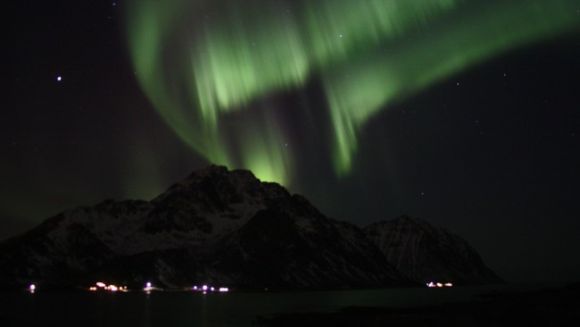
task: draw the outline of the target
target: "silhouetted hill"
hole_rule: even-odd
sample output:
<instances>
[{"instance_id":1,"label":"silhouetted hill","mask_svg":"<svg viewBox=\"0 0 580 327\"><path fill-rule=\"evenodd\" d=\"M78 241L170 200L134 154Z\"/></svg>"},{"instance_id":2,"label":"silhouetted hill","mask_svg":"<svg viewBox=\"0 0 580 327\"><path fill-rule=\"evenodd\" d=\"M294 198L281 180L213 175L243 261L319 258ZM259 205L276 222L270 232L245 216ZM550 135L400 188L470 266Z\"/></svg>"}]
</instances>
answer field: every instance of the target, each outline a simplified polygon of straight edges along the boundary
<instances>
[{"instance_id":1,"label":"silhouetted hill","mask_svg":"<svg viewBox=\"0 0 580 327\"><path fill-rule=\"evenodd\" d=\"M326 217L301 196L291 194L278 184L260 182L251 172L242 170L228 171L225 167L212 166L195 172L151 201L116 201L108 200L94 206L82 207L61 213L23 235L0 244L0 285L4 288L20 287L32 282L48 287L74 287L92 284L97 278L119 283L138 286L149 280L168 287L182 287L204 282L248 288L282 288L289 289L312 288L373 287L408 285L408 280L400 275L375 245L356 226Z\"/></svg>"},{"instance_id":2,"label":"silhouetted hill","mask_svg":"<svg viewBox=\"0 0 580 327\"><path fill-rule=\"evenodd\" d=\"M465 284L479 284L501 282L500 278L484 264L479 254L463 239L440 228L429 224L422 220L403 216L394 220L377 222L364 228L365 233L380 249L390 262L405 276L415 281L423 283L431 281L447 281Z\"/></svg>"}]
</instances>

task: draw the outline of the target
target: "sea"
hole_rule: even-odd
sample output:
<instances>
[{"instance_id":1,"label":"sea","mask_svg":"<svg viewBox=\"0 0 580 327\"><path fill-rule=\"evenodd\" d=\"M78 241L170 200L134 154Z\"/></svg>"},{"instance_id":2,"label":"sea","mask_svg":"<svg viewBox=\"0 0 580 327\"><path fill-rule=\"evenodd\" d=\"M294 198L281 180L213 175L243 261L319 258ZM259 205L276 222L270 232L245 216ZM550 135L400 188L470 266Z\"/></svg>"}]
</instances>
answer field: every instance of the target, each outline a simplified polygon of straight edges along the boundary
<instances>
[{"instance_id":1,"label":"sea","mask_svg":"<svg viewBox=\"0 0 580 327\"><path fill-rule=\"evenodd\" d=\"M149 294L139 291L123 293L60 292L43 292L39 289L33 294L28 292L0 293L0 326L105 326L109 327L124 326L158 326L162 327L177 326L199 327L212 326L254 326L259 317L267 318L286 313L307 312L331 312L347 307L389 307L394 308L421 307L477 300L478 296L489 293L518 291L539 287L526 285L499 285L480 287L459 287L439 289L417 288L326 291L296 292L237 292L204 294L180 291L156 291Z\"/></svg>"}]
</instances>

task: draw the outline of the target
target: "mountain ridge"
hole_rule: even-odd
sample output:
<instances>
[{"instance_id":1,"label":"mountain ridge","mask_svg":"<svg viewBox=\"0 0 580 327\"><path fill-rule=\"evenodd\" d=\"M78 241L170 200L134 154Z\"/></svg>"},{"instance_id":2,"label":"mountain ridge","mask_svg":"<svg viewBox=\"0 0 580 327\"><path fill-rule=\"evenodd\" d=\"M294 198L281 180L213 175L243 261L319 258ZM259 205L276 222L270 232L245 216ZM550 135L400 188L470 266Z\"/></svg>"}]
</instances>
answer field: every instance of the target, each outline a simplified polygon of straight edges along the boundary
<instances>
[{"instance_id":1,"label":"mountain ridge","mask_svg":"<svg viewBox=\"0 0 580 327\"><path fill-rule=\"evenodd\" d=\"M209 282L251 289L303 289L404 286L415 285L418 280L400 272L365 230L352 224L327 217L301 195L292 194L279 184L260 182L249 170L229 170L224 167L213 165L194 172L150 201L136 200L105 200L93 206L84 206L65 211L44 221L38 226L20 236L0 242L0 288L17 288L32 282L42 283L48 287L77 287L91 284L96 279L106 279L140 287L147 281L153 281L166 287L178 288L197 283Z\"/></svg>"}]
</instances>

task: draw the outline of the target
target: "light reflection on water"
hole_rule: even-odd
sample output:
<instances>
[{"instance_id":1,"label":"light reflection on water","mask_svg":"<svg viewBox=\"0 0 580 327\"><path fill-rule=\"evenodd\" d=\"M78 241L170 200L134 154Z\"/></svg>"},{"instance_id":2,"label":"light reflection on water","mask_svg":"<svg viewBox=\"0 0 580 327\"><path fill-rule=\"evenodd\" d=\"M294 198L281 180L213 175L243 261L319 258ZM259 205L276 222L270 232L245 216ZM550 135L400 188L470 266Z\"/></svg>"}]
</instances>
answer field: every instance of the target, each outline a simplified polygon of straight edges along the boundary
<instances>
[{"instance_id":1,"label":"light reflection on water","mask_svg":"<svg viewBox=\"0 0 580 327\"><path fill-rule=\"evenodd\" d=\"M479 294L513 288L517 286L489 286L485 287L453 288L436 290L428 288L340 291L296 292L276 293L272 292L254 293L204 294L189 292L154 292L150 294L139 292L120 294L98 293L0 293L0 326L108 326L144 326L149 327L164 326L251 326L254 319L258 316L267 316L279 313L320 311L333 311L346 306L370 306L403 307L432 305L469 300Z\"/></svg>"}]
</instances>

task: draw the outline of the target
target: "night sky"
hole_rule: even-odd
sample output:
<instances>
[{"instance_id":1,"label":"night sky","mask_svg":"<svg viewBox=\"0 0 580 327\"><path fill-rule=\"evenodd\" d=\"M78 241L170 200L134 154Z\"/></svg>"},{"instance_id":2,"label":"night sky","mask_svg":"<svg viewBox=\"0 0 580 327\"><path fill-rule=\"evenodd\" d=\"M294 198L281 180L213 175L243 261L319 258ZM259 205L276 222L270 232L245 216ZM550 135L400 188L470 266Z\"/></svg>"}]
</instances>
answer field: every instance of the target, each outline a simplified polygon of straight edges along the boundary
<instances>
[{"instance_id":1,"label":"night sky","mask_svg":"<svg viewBox=\"0 0 580 327\"><path fill-rule=\"evenodd\" d=\"M423 218L463 236L480 252L489 266L509 281L578 280L580 263L575 253L580 247L580 2L569 0L525 0L503 1L431 0L207 1L195 0L85 1L12 1L5 13L11 17L5 49L8 56L0 134L0 239L12 236L67 208L93 204L108 198L152 198L173 183L211 162L254 171L260 179L279 182L294 192L304 194L327 215L361 225L406 214Z\"/></svg>"}]
</instances>

